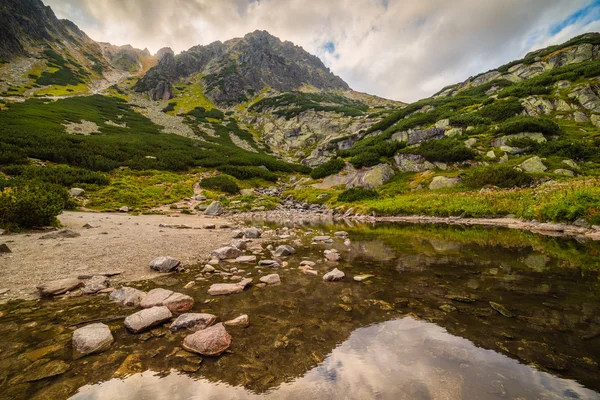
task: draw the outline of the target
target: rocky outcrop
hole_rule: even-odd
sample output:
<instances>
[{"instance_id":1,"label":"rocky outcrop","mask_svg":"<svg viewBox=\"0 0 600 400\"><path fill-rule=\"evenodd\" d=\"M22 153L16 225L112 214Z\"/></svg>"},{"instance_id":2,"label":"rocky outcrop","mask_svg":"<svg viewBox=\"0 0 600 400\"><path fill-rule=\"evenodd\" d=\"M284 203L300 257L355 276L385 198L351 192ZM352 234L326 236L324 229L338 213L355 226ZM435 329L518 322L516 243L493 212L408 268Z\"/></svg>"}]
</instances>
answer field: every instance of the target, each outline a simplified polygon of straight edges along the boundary
<instances>
[{"instance_id":1,"label":"rocky outcrop","mask_svg":"<svg viewBox=\"0 0 600 400\"><path fill-rule=\"evenodd\" d=\"M424 130L411 130L398 132L392 135L391 140L407 142L407 145L413 145L421 143L428 140L437 140L441 139L445 137L446 128L440 126L436 126L436 127Z\"/></svg>"},{"instance_id":2,"label":"rocky outcrop","mask_svg":"<svg viewBox=\"0 0 600 400\"><path fill-rule=\"evenodd\" d=\"M527 172L534 173L540 173L544 172L548 169L547 168L542 161L537 155L526 160L519 165L520 168Z\"/></svg>"},{"instance_id":3,"label":"rocky outcrop","mask_svg":"<svg viewBox=\"0 0 600 400\"><path fill-rule=\"evenodd\" d=\"M421 172L435 168L434 164L426 160L423 156L412 154L398 154L393 158L400 172Z\"/></svg>"},{"instance_id":4,"label":"rocky outcrop","mask_svg":"<svg viewBox=\"0 0 600 400\"><path fill-rule=\"evenodd\" d=\"M324 178L322 182L314 184L313 187L321 189L327 189L333 187L333 186L344 185L348 188L359 186L367 188L375 188L381 186L394 176L394 170L387 164L380 164L373 167L369 167L358 170L349 165L348 165L339 173Z\"/></svg>"}]
</instances>

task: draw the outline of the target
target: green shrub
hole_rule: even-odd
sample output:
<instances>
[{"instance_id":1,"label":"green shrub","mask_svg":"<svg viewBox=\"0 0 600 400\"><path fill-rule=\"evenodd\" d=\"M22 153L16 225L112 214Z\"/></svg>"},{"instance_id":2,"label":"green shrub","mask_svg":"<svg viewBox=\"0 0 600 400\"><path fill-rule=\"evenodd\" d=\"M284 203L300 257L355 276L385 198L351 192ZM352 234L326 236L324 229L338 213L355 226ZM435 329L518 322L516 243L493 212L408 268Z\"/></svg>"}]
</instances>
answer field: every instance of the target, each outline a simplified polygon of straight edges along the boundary
<instances>
[{"instance_id":1,"label":"green shrub","mask_svg":"<svg viewBox=\"0 0 600 400\"><path fill-rule=\"evenodd\" d=\"M372 166L376 165L380 163L380 155L374 152L369 150L370 151L365 151L351 158L350 162L355 168L359 168Z\"/></svg>"},{"instance_id":2,"label":"green shrub","mask_svg":"<svg viewBox=\"0 0 600 400\"><path fill-rule=\"evenodd\" d=\"M0 226L11 228L29 228L39 226L46 226L55 224L56 218L69 203L69 197L66 189L58 185L37 181L31 181L11 180L2 184L4 190L0 192ZM12 186L5 187L7 184Z\"/></svg>"},{"instance_id":3,"label":"green shrub","mask_svg":"<svg viewBox=\"0 0 600 400\"><path fill-rule=\"evenodd\" d=\"M529 175L524 172L508 166L500 165L491 166L469 170L463 180L463 183L467 186L473 188L480 188L487 185L491 185L503 188L523 187L531 184L533 180Z\"/></svg>"},{"instance_id":4,"label":"green shrub","mask_svg":"<svg viewBox=\"0 0 600 400\"><path fill-rule=\"evenodd\" d=\"M325 163L320 165L312 170L310 175L312 179L318 179L326 177L337 173L343 169L345 165L344 159L339 158L335 158Z\"/></svg>"},{"instance_id":5,"label":"green shrub","mask_svg":"<svg viewBox=\"0 0 600 400\"><path fill-rule=\"evenodd\" d=\"M266 169L261 167L245 166L239 166L226 165L217 167L217 170L225 174L230 175L236 178L241 180L245 180L255 178L261 178L272 182L276 182L278 178L277 175L271 172Z\"/></svg>"},{"instance_id":6,"label":"green shrub","mask_svg":"<svg viewBox=\"0 0 600 400\"><path fill-rule=\"evenodd\" d=\"M500 101L496 101L490 104L483 107L478 113L481 117L486 118L494 122L501 122L518 114L523 111L523 107L518 99L509 99L511 100Z\"/></svg>"},{"instance_id":7,"label":"green shrub","mask_svg":"<svg viewBox=\"0 0 600 400\"><path fill-rule=\"evenodd\" d=\"M235 194L239 193L240 189L234 181L229 178L225 176L220 175L213 177L205 178L200 181L200 186L206 189L211 189L221 191L226 193Z\"/></svg>"},{"instance_id":8,"label":"green shrub","mask_svg":"<svg viewBox=\"0 0 600 400\"><path fill-rule=\"evenodd\" d=\"M362 200L366 200L375 199L379 197L378 192L372 189L368 189L361 187L355 187L346 190L339 195L337 200L341 202L354 202Z\"/></svg>"},{"instance_id":9,"label":"green shrub","mask_svg":"<svg viewBox=\"0 0 600 400\"><path fill-rule=\"evenodd\" d=\"M468 114L460 114L450 117L449 121L452 126L462 127L475 126L485 124L489 124L490 120L479 115L472 113Z\"/></svg>"},{"instance_id":10,"label":"green shrub","mask_svg":"<svg viewBox=\"0 0 600 400\"><path fill-rule=\"evenodd\" d=\"M439 140L430 140L422 143L414 152L421 155L431 162L459 162L469 160L476 157L476 153L465 146L464 142L456 138L444 138Z\"/></svg>"},{"instance_id":11,"label":"green shrub","mask_svg":"<svg viewBox=\"0 0 600 400\"><path fill-rule=\"evenodd\" d=\"M507 120L500 125L500 131L506 134L514 134L526 132L540 132L545 135L559 135L561 132L560 127L554 122L548 119L521 115L513 117Z\"/></svg>"},{"instance_id":12,"label":"green shrub","mask_svg":"<svg viewBox=\"0 0 600 400\"><path fill-rule=\"evenodd\" d=\"M103 174L84 169L66 166L41 167L33 166L13 165L1 168L3 172L9 176L20 177L27 180L37 180L43 182L52 183L67 187L79 186L83 184L94 184L100 186L105 186L110 183L109 179Z\"/></svg>"}]
</instances>

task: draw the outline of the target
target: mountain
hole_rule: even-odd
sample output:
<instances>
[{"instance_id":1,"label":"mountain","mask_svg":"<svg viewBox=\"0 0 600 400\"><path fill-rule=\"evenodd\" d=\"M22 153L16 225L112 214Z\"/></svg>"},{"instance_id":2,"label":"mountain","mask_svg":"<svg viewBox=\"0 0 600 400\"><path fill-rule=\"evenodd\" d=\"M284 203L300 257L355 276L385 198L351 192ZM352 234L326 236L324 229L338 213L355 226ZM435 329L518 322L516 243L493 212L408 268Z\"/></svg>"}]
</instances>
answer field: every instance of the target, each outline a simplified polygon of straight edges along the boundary
<instances>
[{"instance_id":1,"label":"mountain","mask_svg":"<svg viewBox=\"0 0 600 400\"><path fill-rule=\"evenodd\" d=\"M265 31L256 31L243 37L222 42L215 42L205 46L196 46L176 56L171 53L165 54L156 67L152 68L135 86L134 90L141 92L149 92L154 100L160 98L167 99L173 96L171 85L178 80L196 74L202 74L202 81L205 87L205 94L218 105L229 106L245 102L266 87L282 92L296 90L306 85L322 90L348 90L349 86L340 78L329 71L319 59L290 42L283 42Z\"/></svg>"}]
</instances>

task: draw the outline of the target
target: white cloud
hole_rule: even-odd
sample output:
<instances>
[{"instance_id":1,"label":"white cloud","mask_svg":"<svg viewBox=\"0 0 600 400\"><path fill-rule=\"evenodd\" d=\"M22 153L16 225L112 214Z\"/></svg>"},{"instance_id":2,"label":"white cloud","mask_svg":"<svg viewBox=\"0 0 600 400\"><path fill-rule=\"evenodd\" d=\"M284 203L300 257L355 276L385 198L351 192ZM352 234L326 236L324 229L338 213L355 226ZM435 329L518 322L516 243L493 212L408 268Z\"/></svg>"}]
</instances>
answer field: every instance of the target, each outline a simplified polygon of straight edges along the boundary
<instances>
[{"instance_id":1,"label":"white cloud","mask_svg":"<svg viewBox=\"0 0 600 400\"><path fill-rule=\"evenodd\" d=\"M577 22L551 37L548 28L589 4L591 0L489 0L429 0L330 0L325 2L320 0L173 0L169 1L137 0L45 0L60 17L69 18L96 40L156 50L167 45L179 52L195 45L238 37L257 29L264 29L284 40L289 40L320 56L329 67L355 89L398 100L411 101L431 95L445 85L455 83L524 55L527 51L540 46L560 42L580 33L600 28L598 22ZM334 42L336 52L328 53L321 47L328 42Z\"/></svg>"}]
</instances>

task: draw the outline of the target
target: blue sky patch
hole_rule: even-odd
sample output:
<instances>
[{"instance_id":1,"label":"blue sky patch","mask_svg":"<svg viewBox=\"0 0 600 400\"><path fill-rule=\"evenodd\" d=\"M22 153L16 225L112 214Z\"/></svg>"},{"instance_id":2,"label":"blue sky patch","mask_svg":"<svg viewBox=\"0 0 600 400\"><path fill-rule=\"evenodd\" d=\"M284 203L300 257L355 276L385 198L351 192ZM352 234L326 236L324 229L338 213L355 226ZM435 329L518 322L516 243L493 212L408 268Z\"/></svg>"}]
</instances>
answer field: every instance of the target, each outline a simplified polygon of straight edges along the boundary
<instances>
[{"instance_id":1,"label":"blue sky patch","mask_svg":"<svg viewBox=\"0 0 600 400\"><path fill-rule=\"evenodd\" d=\"M549 29L550 34L553 35L557 34L567 27L576 23L580 23L582 22L586 24L600 19L600 0L594 0L594 1L570 15L558 23L551 26Z\"/></svg>"},{"instance_id":2,"label":"blue sky patch","mask_svg":"<svg viewBox=\"0 0 600 400\"><path fill-rule=\"evenodd\" d=\"M335 51L335 45L332 41L325 43L323 46L323 48L325 52L333 54Z\"/></svg>"}]
</instances>

